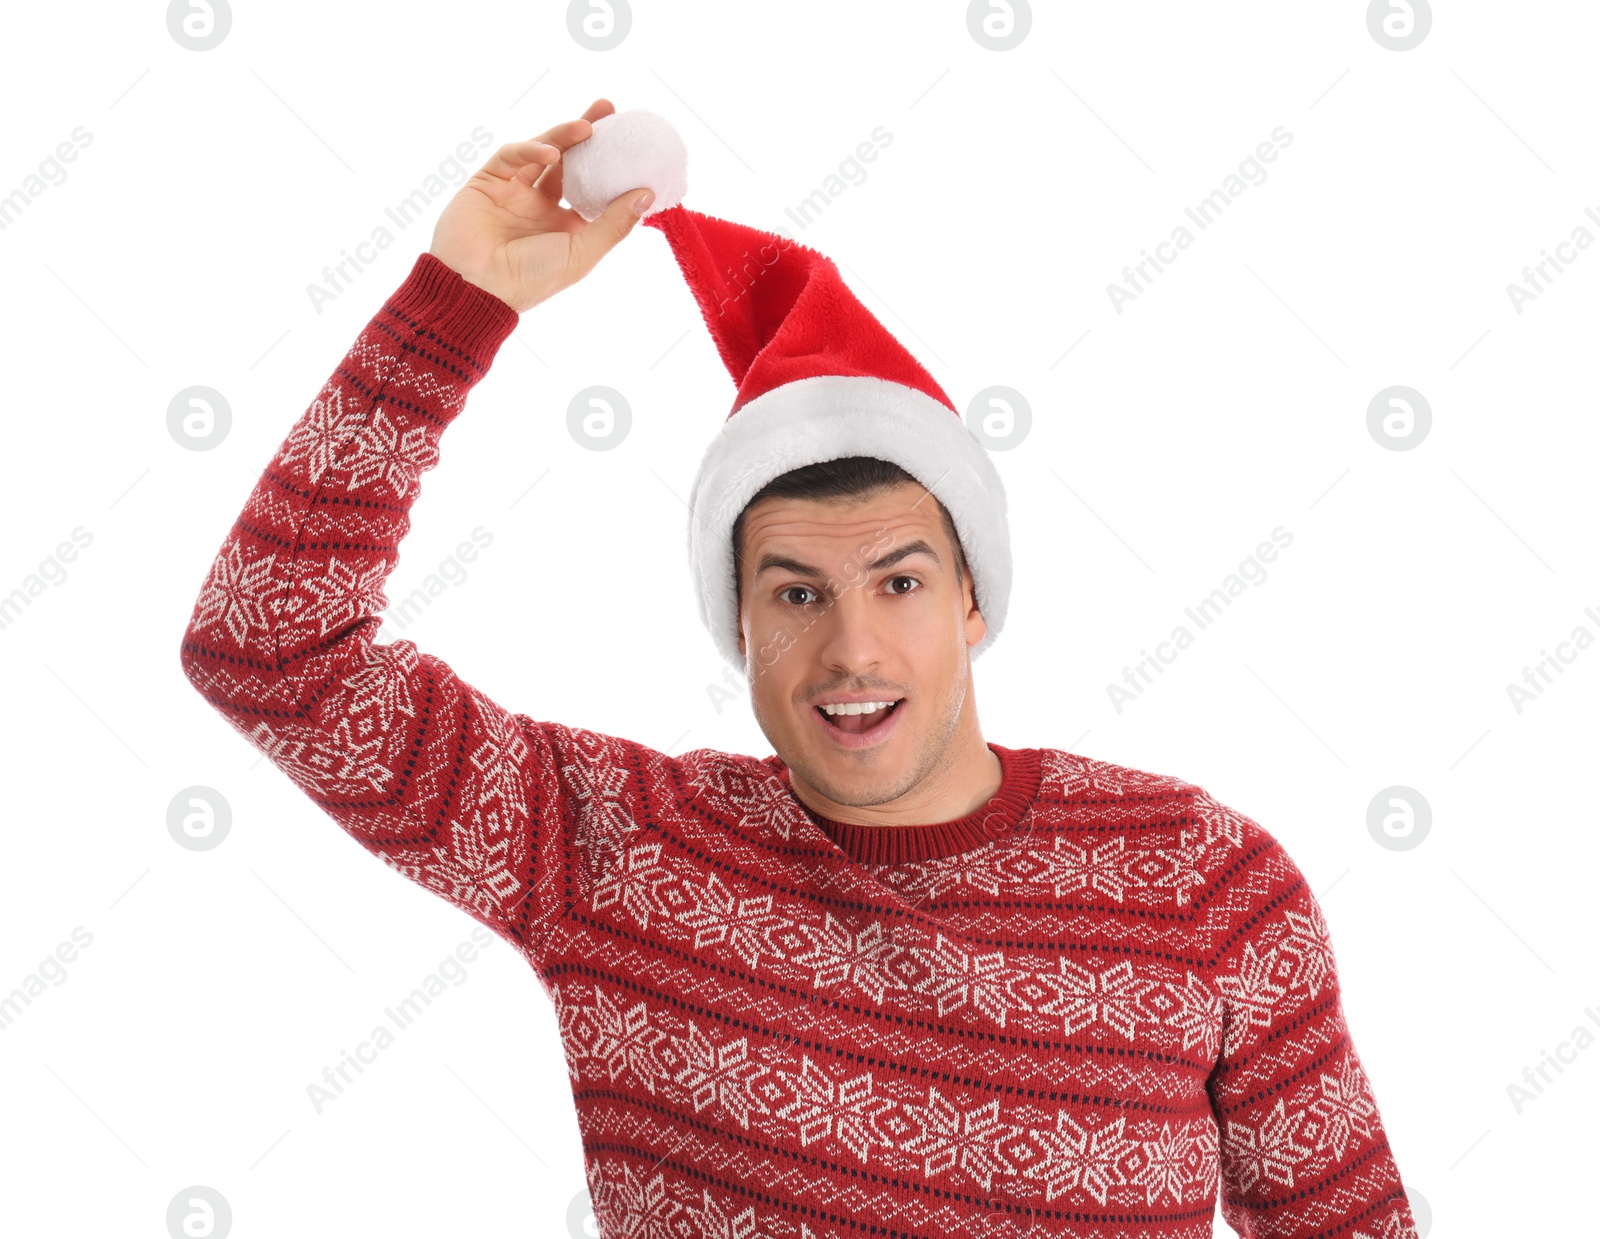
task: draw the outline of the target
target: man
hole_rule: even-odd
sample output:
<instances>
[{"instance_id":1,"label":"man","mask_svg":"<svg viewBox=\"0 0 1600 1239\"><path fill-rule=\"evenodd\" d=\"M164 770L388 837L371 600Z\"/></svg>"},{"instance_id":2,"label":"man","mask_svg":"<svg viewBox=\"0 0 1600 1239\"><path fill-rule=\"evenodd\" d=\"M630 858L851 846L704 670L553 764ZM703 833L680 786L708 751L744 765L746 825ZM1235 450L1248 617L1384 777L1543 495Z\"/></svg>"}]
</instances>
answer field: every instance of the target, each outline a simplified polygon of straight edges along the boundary
<instances>
[{"instance_id":1,"label":"man","mask_svg":"<svg viewBox=\"0 0 1600 1239\"><path fill-rule=\"evenodd\" d=\"M681 168L639 174L665 139L652 118L598 101L580 118L499 150L444 209L431 242L278 449L212 566L183 636L182 667L198 691L366 848L489 927L524 954L557 1008L601 1235L789 1239L1209 1235L1216 1203L1243 1236L1406 1239L1416 1232L1369 1082L1346 1027L1327 927L1303 875L1267 831L1194 785L1051 748L1010 748L982 738L970 665L1000 630L1011 576L1004 498L995 470L933 379L849 293L826 257L789 241L656 200L638 185L681 186ZM771 758L698 750L674 757L625 739L511 713L409 641L375 645L383 586L440 438L524 312L584 276L645 213L668 240L740 392L706 457L691 498L690 549L702 614L722 652L743 665Z\"/></svg>"}]
</instances>

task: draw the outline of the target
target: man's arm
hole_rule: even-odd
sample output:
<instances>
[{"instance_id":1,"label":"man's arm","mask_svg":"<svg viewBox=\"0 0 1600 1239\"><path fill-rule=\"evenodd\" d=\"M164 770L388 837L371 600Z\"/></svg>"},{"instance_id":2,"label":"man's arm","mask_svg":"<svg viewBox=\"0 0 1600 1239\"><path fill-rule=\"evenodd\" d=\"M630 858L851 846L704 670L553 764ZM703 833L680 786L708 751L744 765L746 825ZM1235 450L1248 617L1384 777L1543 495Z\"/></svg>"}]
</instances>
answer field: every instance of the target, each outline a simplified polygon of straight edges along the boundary
<instances>
[{"instance_id":1,"label":"man's arm","mask_svg":"<svg viewBox=\"0 0 1600 1239\"><path fill-rule=\"evenodd\" d=\"M630 193L588 227L539 176L559 171L559 150L587 136L589 121L612 110L601 100L579 121L567 122L534 141L504 147L445 208L432 245L366 327L273 455L210 568L182 638L181 663L187 678L211 704L369 851L458 906L534 958L545 925L563 910L533 894L540 883L560 880L552 858L582 775L602 738L509 713L409 641L375 645L386 578L395 565L423 473L438 463L440 439L525 309L585 274L631 227Z\"/></svg>"},{"instance_id":2,"label":"man's arm","mask_svg":"<svg viewBox=\"0 0 1600 1239\"><path fill-rule=\"evenodd\" d=\"M1224 1017L1221 1052L1208 1084L1221 1140L1221 1213L1243 1239L1416 1239L1416 1229L1376 1103L1346 1022L1328 926L1304 876L1278 842L1253 821L1203 795L1199 807L1218 821L1229 820L1241 839L1209 912L1215 930L1213 982L1222 997Z\"/></svg>"}]
</instances>

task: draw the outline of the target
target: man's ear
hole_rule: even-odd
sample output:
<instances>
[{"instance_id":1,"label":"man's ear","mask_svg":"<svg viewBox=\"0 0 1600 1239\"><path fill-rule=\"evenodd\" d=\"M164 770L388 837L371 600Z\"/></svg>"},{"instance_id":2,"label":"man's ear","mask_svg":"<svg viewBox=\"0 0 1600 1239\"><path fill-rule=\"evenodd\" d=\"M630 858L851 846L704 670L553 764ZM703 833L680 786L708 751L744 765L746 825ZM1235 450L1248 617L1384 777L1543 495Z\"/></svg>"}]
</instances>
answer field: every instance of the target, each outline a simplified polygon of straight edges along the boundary
<instances>
[{"instance_id":1,"label":"man's ear","mask_svg":"<svg viewBox=\"0 0 1600 1239\"><path fill-rule=\"evenodd\" d=\"M969 646L974 646L983 640L987 632L987 625L977 605L975 595L975 585L969 569L964 568L962 577L963 583L963 598L967 608L965 623L967 641Z\"/></svg>"}]
</instances>

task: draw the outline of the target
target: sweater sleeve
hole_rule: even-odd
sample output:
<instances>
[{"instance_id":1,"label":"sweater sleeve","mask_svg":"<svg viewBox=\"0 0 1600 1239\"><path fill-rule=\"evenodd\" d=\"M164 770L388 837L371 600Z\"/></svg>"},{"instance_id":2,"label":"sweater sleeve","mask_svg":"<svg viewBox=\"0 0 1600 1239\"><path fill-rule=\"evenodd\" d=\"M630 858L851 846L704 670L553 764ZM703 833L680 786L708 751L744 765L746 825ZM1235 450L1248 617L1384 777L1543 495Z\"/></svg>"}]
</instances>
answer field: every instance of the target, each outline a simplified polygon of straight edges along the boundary
<instances>
[{"instance_id":1,"label":"sweater sleeve","mask_svg":"<svg viewBox=\"0 0 1600 1239\"><path fill-rule=\"evenodd\" d=\"M1218 933L1213 943L1213 981L1223 1004L1222 1046L1208 1084L1220 1137L1222 1214L1243 1239L1417 1239L1415 1225L1369 1081L1345 1020L1329 928L1305 877L1279 843L1256 823L1201 793L1201 817L1227 823L1238 843L1228 859L1212 911Z\"/></svg>"},{"instance_id":2,"label":"sweater sleeve","mask_svg":"<svg viewBox=\"0 0 1600 1239\"><path fill-rule=\"evenodd\" d=\"M438 464L440 437L519 320L514 309L424 252L400 287L386 300L275 452L210 567L182 638L184 675L209 703L367 850L483 923L537 964L538 948L568 905L561 900L573 825L587 816L603 823L618 817L623 778L612 773L660 755L626 741L513 715L408 640L376 645L386 579L396 563L422 473ZM594 813L583 797L599 781L609 799Z\"/></svg>"}]
</instances>

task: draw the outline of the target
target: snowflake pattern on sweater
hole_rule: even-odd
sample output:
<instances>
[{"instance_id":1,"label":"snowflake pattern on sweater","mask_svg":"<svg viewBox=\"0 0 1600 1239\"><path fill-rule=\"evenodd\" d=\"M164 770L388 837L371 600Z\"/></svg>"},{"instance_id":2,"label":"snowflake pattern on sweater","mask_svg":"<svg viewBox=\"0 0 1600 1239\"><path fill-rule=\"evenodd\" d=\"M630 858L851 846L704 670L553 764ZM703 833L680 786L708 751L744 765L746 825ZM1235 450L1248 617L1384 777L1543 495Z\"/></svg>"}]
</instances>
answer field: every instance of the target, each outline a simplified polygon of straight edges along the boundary
<instances>
[{"instance_id":1,"label":"snowflake pattern on sweater","mask_svg":"<svg viewBox=\"0 0 1600 1239\"><path fill-rule=\"evenodd\" d=\"M589 1190L604 1239L772 1239L1210 1236L1215 1206L1246 1239L1415 1239L1416 1232L1369 1082L1345 1022L1328 926L1301 872L1261 826L1189 783L1054 749L994 748L1003 785L985 809L957 823L905 828L853 828L815 816L794 797L782 762L702 749L673 757L628 740L508 712L410 641L373 642L421 474L439 463L439 439L517 322L516 312L423 253L281 444L211 565L183 637L182 669L203 697L364 848L487 926L523 954L553 1002L582 1136Z\"/></svg>"}]
</instances>

